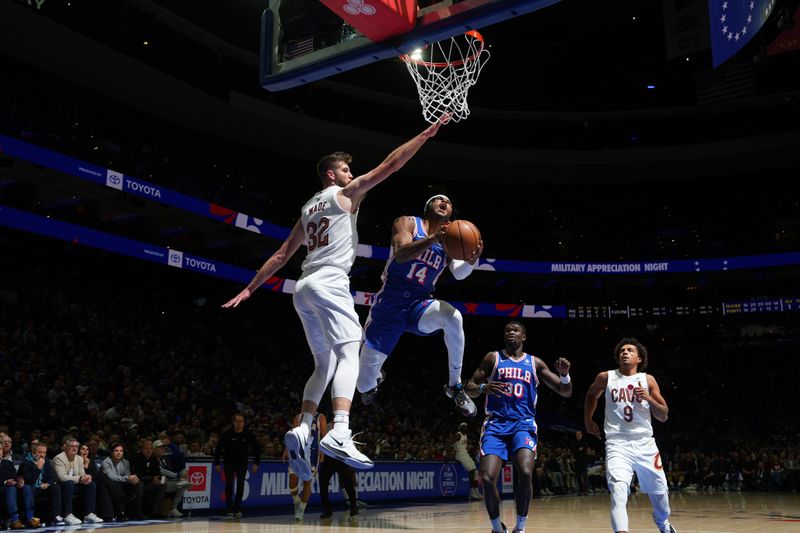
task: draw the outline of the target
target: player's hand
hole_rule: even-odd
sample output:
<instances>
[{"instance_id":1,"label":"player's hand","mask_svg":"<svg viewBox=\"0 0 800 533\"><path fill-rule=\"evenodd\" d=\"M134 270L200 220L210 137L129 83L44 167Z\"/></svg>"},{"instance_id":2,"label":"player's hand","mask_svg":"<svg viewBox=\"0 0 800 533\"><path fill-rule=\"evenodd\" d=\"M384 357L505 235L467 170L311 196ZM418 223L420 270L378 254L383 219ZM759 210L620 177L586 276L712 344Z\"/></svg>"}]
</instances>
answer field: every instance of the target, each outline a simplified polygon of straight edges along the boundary
<instances>
[{"instance_id":1,"label":"player's hand","mask_svg":"<svg viewBox=\"0 0 800 533\"><path fill-rule=\"evenodd\" d=\"M422 137L429 138L435 136L439 129L441 125L446 124L450 121L451 116L452 115L448 112L442 114L436 122L427 128L422 132Z\"/></svg>"},{"instance_id":2,"label":"player's hand","mask_svg":"<svg viewBox=\"0 0 800 533\"><path fill-rule=\"evenodd\" d=\"M566 376L569 372L571 364L565 357L560 357L555 361L554 366L559 376Z\"/></svg>"},{"instance_id":3,"label":"player's hand","mask_svg":"<svg viewBox=\"0 0 800 533\"><path fill-rule=\"evenodd\" d=\"M483 250L483 242L481 238L478 243L475 249L471 258L467 262L472 265L474 265L482 254Z\"/></svg>"},{"instance_id":4,"label":"player's hand","mask_svg":"<svg viewBox=\"0 0 800 533\"><path fill-rule=\"evenodd\" d=\"M585 420L585 428L587 433L593 435L598 438L602 440L602 435L598 425L595 421L590 419L591 420Z\"/></svg>"},{"instance_id":5,"label":"player's hand","mask_svg":"<svg viewBox=\"0 0 800 533\"><path fill-rule=\"evenodd\" d=\"M229 308L233 307L234 308L238 306L241 302L248 299L252 295L251 291L247 288L243 289L238 295L230 300L226 303L221 306L223 308Z\"/></svg>"},{"instance_id":6,"label":"player's hand","mask_svg":"<svg viewBox=\"0 0 800 533\"><path fill-rule=\"evenodd\" d=\"M645 401L649 401L651 397L650 396L648 391L642 386L640 382L638 382L636 388L635 386L633 390L636 400L640 402Z\"/></svg>"},{"instance_id":7,"label":"player's hand","mask_svg":"<svg viewBox=\"0 0 800 533\"><path fill-rule=\"evenodd\" d=\"M437 242L441 243L443 240L446 233L447 229L451 222L447 221L441 225L437 232L431 235L430 238L432 242Z\"/></svg>"},{"instance_id":8,"label":"player's hand","mask_svg":"<svg viewBox=\"0 0 800 533\"><path fill-rule=\"evenodd\" d=\"M507 383L503 382L495 382L491 382L485 383L484 391L483 392L488 395L491 394L498 396L505 395L507 386Z\"/></svg>"}]
</instances>

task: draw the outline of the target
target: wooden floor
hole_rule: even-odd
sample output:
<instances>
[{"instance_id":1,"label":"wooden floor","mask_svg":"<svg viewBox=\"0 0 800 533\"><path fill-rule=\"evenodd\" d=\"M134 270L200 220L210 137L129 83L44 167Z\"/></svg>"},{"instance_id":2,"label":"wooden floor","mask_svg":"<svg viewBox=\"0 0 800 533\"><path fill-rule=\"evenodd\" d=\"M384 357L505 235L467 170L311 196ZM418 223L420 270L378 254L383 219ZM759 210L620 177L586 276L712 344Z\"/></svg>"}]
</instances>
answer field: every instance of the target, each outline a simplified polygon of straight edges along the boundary
<instances>
[{"instance_id":1,"label":"wooden floor","mask_svg":"<svg viewBox=\"0 0 800 533\"><path fill-rule=\"evenodd\" d=\"M383 533L401 531L455 531L489 533L490 525L481 502L398 506L371 506L364 509L356 520L348 521L345 510L337 510L332 519L319 520L319 509L310 508L303 522L295 522L288 503L286 515L252 516L237 520L218 518L195 518L163 523L110 527L103 525L98 529L118 530L122 533L239 532L352 533L357 529L371 533ZM800 494L746 493L721 493L717 494L673 493L671 497L672 522L678 533L779 533L800 532ZM610 532L608 494L597 494L584 497L566 496L537 499L532 502L526 532L531 533L565 533ZM652 521L650 503L645 495L633 495L628 504L631 533L657 531ZM504 499L501 516L511 531L514 523L513 501ZM79 531L83 528L71 527L66 531Z\"/></svg>"}]
</instances>

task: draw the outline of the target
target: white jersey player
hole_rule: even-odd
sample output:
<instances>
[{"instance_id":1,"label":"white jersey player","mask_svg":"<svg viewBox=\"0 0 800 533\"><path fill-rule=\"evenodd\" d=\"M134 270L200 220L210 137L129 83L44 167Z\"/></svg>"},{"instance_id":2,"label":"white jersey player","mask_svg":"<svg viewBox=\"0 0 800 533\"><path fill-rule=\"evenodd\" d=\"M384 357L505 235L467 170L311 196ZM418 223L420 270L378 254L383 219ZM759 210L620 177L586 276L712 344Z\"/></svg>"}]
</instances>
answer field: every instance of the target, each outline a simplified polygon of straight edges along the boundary
<instances>
[{"instance_id":1,"label":"white jersey player","mask_svg":"<svg viewBox=\"0 0 800 533\"><path fill-rule=\"evenodd\" d=\"M661 533L677 533L669 521L670 511L667 480L664 473L659 451L653 438L651 416L662 422L667 421L668 407L653 376L642 372L646 369L648 359L646 347L634 338L624 338L615 346L614 357L619 365L617 369L601 372L588 390L585 401L584 421L587 432L602 439L598 425L592 418L596 409L599 397L604 395L605 401L606 474L611 497L611 523L614 533L625 533L629 531L626 507L630 484L635 472L643 494L648 494L653 507L653 520Z\"/></svg>"},{"instance_id":2,"label":"white jersey player","mask_svg":"<svg viewBox=\"0 0 800 533\"><path fill-rule=\"evenodd\" d=\"M315 369L304 388L300 424L285 434L285 442L291 467L297 476L305 481L312 479L309 444L311 424L323 394L330 382L334 408L333 429L319 442L322 452L337 458L355 468L364 469L373 467L372 461L354 447L349 426L349 414L358 374L359 352L362 331L350 291L348 274L354 260L357 243L356 218L359 207L367 192L402 167L450 117L444 114L440 120L395 150L378 167L354 179L349 166L353 157L343 152L337 152L323 157L316 166L323 188L304 204L299 219L282 245L262 266L246 288L221 307L236 307L279 270L305 243L308 253L302 266L303 272L295 287L293 302L302 322L308 343L315 360Z\"/></svg>"},{"instance_id":3,"label":"white jersey player","mask_svg":"<svg viewBox=\"0 0 800 533\"><path fill-rule=\"evenodd\" d=\"M459 426L457 432L455 433L452 445L454 450L454 457L468 473L470 478L470 491L469 498L473 500L479 500L483 498L478 489L478 471L473 458L469 455L468 446L468 441L467 432L468 426L466 422L462 422Z\"/></svg>"}]
</instances>

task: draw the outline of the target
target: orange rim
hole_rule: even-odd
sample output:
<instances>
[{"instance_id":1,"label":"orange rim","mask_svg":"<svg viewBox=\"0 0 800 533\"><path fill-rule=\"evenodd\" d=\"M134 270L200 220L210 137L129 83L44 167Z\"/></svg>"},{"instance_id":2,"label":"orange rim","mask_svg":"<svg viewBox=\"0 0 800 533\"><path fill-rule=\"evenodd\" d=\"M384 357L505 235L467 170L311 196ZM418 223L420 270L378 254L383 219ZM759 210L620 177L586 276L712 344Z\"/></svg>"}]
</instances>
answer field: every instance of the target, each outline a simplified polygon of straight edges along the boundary
<instances>
[{"instance_id":1,"label":"orange rim","mask_svg":"<svg viewBox=\"0 0 800 533\"><path fill-rule=\"evenodd\" d=\"M470 30L464 34L471 37L480 43L479 49L473 54L467 58L454 61L438 62L430 62L422 60L416 60L412 58L407 54L400 55L401 60L430 68L444 68L450 66L459 66L478 57L483 50L485 45L485 42L481 34L475 30Z\"/></svg>"}]
</instances>

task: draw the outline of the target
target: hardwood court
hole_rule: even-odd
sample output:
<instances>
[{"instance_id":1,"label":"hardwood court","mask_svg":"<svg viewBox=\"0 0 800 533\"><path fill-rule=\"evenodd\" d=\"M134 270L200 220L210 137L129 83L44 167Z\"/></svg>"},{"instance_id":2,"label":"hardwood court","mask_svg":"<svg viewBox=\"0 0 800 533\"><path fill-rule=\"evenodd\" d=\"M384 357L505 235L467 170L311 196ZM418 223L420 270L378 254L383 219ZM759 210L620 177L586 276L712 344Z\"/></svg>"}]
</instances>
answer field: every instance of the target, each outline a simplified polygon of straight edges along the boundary
<instances>
[{"instance_id":1,"label":"hardwood court","mask_svg":"<svg viewBox=\"0 0 800 533\"><path fill-rule=\"evenodd\" d=\"M286 515L254 516L236 520L194 518L168 523L116 528L121 533L162 533L188 532L205 533L273 532L314 533L353 533L356 529L371 533L395 533L399 530L412 531L452 531L488 533L490 528L482 502L446 503L386 507L375 505L362 510L357 520L348 521L345 509L337 510L332 519L320 520L318 509L309 509L303 522L294 522L289 501ZM673 524L679 533L787 533L800 531L800 494L748 493L728 493L714 494L672 493ZM611 531L609 520L609 499L606 493L583 497L555 497L533 500L526 530L530 533L606 533ZM656 529L650 517L651 509L646 495L634 495L629 499L630 533L655 533ZM504 500L501 517L511 531L514 521L513 501Z\"/></svg>"}]
</instances>

